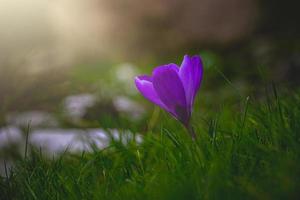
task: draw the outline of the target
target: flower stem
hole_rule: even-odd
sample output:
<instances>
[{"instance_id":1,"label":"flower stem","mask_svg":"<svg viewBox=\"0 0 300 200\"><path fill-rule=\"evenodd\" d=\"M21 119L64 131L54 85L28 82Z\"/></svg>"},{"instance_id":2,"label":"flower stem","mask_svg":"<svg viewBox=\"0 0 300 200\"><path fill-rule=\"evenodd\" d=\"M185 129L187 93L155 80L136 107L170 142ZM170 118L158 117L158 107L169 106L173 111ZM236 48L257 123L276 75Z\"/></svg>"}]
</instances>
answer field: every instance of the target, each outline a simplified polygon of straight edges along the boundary
<instances>
[{"instance_id":1,"label":"flower stem","mask_svg":"<svg viewBox=\"0 0 300 200\"><path fill-rule=\"evenodd\" d=\"M189 133L193 140L197 139L196 138L196 134L192 126L190 125L186 126L186 127Z\"/></svg>"}]
</instances>

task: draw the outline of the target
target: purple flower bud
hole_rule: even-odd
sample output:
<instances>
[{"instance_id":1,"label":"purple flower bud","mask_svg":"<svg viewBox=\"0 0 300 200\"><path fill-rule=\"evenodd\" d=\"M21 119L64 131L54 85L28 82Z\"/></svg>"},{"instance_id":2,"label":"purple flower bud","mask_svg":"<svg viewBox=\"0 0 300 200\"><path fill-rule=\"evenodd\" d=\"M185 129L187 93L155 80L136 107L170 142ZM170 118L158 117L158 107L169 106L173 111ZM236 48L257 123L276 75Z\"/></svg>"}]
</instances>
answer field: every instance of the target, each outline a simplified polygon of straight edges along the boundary
<instances>
[{"instance_id":1,"label":"purple flower bud","mask_svg":"<svg viewBox=\"0 0 300 200\"><path fill-rule=\"evenodd\" d=\"M168 112L182 123L189 129L189 125L192 112L192 109L197 91L199 90L203 75L203 66L201 58L198 56L191 56L185 55L182 63L180 67L175 64L169 64L156 67L153 71L152 76L143 75L135 77L135 83L137 88L144 97L162 108Z\"/></svg>"}]
</instances>

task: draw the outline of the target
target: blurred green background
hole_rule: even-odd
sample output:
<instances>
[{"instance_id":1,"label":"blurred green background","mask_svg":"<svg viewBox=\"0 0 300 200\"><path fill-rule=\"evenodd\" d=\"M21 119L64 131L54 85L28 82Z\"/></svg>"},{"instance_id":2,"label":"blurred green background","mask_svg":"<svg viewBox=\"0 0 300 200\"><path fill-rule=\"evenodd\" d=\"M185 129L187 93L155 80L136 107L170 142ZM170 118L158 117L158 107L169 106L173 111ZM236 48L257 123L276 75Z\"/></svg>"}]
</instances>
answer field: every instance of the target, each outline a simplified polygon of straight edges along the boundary
<instances>
[{"instance_id":1,"label":"blurred green background","mask_svg":"<svg viewBox=\"0 0 300 200\"><path fill-rule=\"evenodd\" d=\"M2 0L0 13L0 125L17 124L20 117L29 120L32 112L53 117L56 125L60 127L94 127L121 128L145 131L145 125L153 112L153 107L136 92L133 81L133 76L144 73L151 73L152 68L161 64L174 62L180 64L184 54L201 54L205 64L205 74L202 86L200 108L204 110L213 110L215 105L232 102L237 97L251 94L260 99L264 91L264 84L273 82L277 85L296 90L299 86L300 59L299 14L297 1L263 0L223 0L169 0L165 1L153 0L84 0L40 1ZM25 118L22 114L29 113L29 117ZM78 111L74 111L72 101Z\"/></svg>"}]
</instances>

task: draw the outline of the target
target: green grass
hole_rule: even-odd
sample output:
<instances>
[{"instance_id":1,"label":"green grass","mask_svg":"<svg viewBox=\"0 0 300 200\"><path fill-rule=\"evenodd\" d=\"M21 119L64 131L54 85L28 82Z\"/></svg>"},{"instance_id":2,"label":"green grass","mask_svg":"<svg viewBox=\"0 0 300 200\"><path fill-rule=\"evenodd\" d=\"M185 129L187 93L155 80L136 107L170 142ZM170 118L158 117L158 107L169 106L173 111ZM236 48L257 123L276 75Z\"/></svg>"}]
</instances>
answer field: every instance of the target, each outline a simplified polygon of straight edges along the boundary
<instances>
[{"instance_id":1,"label":"green grass","mask_svg":"<svg viewBox=\"0 0 300 200\"><path fill-rule=\"evenodd\" d=\"M243 106L238 110L235 105L223 106L219 113L210 113L203 117L200 110L196 109L193 120L193 124L198 136L196 141L192 141L184 129L174 120L165 114L157 116L156 111L150 119L151 127L145 134L144 141L140 146L133 142L125 146L117 141L112 142L109 148L102 150L95 149L93 153L83 153L79 155L71 155L66 153L55 159L48 159L42 156L37 150L25 159L18 160L14 169L8 172L6 177L0 178L0 199L121 199L143 199L147 200L162 199L289 199L298 199L300 184L300 95L296 94L279 96L275 90L264 100L257 100L245 98L240 102Z\"/></svg>"}]
</instances>

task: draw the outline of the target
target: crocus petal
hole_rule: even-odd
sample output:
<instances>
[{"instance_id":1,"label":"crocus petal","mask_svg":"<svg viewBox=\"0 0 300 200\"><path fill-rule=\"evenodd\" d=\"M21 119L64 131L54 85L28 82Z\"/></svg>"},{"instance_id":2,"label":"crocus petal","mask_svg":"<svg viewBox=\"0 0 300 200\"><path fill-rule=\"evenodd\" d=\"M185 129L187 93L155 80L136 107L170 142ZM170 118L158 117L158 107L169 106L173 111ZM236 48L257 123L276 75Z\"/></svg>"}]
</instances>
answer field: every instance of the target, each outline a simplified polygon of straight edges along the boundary
<instances>
[{"instance_id":1,"label":"crocus petal","mask_svg":"<svg viewBox=\"0 0 300 200\"><path fill-rule=\"evenodd\" d=\"M178 69L177 65L173 64L168 64L170 65L166 65L158 67L153 71L153 75L152 79L154 88L158 96L163 103L177 119L186 124L188 123L190 116L186 101L185 91L181 80L178 74Z\"/></svg>"},{"instance_id":2,"label":"crocus petal","mask_svg":"<svg viewBox=\"0 0 300 200\"><path fill-rule=\"evenodd\" d=\"M157 67L153 69L152 75L155 76L153 75L157 72L155 71L159 71L163 68L165 68L169 70L173 70L177 73L178 73L180 69L178 65L173 63L169 63L171 64L162 65Z\"/></svg>"},{"instance_id":3,"label":"crocus petal","mask_svg":"<svg viewBox=\"0 0 300 200\"><path fill-rule=\"evenodd\" d=\"M170 110L161 102L161 101L153 87L152 79L151 77L146 75L141 75L143 76L139 76L135 77L135 84L137 88L144 97L150 101L168 111Z\"/></svg>"},{"instance_id":4,"label":"crocus petal","mask_svg":"<svg viewBox=\"0 0 300 200\"><path fill-rule=\"evenodd\" d=\"M187 101L188 106L191 108L193 105L195 96L200 87L201 82L203 74L203 66L201 58L198 56L189 57L188 55L185 55L179 71L179 75L182 81L185 90Z\"/></svg>"}]
</instances>

